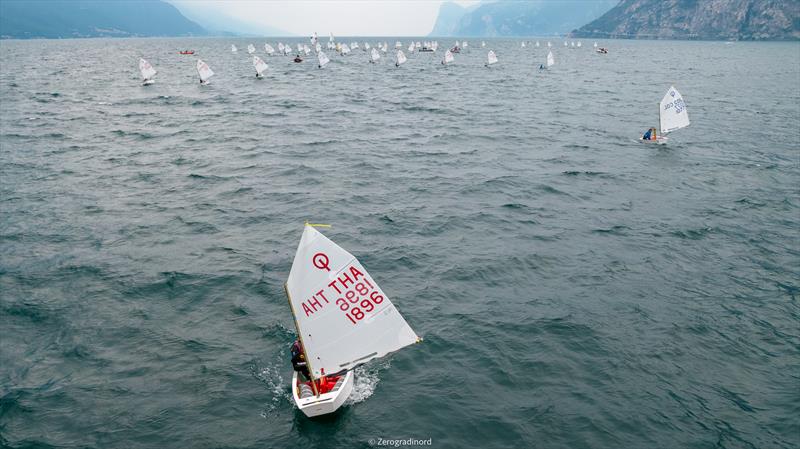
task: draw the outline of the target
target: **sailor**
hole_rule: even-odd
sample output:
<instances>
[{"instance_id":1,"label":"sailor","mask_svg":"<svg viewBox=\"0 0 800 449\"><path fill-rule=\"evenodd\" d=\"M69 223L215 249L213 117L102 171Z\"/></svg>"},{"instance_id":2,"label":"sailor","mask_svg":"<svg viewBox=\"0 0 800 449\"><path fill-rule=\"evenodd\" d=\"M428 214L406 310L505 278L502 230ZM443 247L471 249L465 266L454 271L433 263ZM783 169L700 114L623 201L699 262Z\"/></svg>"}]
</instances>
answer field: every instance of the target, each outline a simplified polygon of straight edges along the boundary
<instances>
[{"instance_id":1,"label":"sailor","mask_svg":"<svg viewBox=\"0 0 800 449\"><path fill-rule=\"evenodd\" d=\"M656 140L656 130L655 128L651 128L646 132L645 132L642 138L644 140Z\"/></svg>"},{"instance_id":2,"label":"sailor","mask_svg":"<svg viewBox=\"0 0 800 449\"><path fill-rule=\"evenodd\" d=\"M298 53L294 59L294 62L297 63L303 62L302 61L302 59L301 59L299 54Z\"/></svg>"},{"instance_id":3,"label":"sailor","mask_svg":"<svg viewBox=\"0 0 800 449\"><path fill-rule=\"evenodd\" d=\"M543 64L540 64L540 65L539 69L542 70L544 70L544 68Z\"/></svg>"},{"instance_id":4,"label":"sailor","mask_svg":"<svg viewBox=\"0 0 800 449\"><path fill-rule=\"evenodd\" d=\"M305 377L305 379L310 379L310 376L303 349L302 344L299 340L296 340L291 347L292 360L293 369Z\"/></svg>"}]
</instances>

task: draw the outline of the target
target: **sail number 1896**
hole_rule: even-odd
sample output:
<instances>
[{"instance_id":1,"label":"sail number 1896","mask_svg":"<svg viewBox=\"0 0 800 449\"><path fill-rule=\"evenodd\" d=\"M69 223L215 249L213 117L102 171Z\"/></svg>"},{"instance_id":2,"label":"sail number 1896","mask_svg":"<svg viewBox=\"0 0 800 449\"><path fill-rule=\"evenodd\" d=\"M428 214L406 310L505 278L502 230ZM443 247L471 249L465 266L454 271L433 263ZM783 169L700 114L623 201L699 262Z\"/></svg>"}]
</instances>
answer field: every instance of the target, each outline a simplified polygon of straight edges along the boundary
<instances>
[{"instance_id":1,"label":"sail number 1896","mask_svg":"<svg viewBox=\"0 0 800 449\"><path fill-rule=\"evenodd\" d=\"M351 289L345 290L343 297L337 298L336 303L345 314L349 321L354 325L365 317L365 314L373 312L377 305L381 304L385 298L382 295L365 276L361 281L354 284Z\"/></svg>"}]
</instances>

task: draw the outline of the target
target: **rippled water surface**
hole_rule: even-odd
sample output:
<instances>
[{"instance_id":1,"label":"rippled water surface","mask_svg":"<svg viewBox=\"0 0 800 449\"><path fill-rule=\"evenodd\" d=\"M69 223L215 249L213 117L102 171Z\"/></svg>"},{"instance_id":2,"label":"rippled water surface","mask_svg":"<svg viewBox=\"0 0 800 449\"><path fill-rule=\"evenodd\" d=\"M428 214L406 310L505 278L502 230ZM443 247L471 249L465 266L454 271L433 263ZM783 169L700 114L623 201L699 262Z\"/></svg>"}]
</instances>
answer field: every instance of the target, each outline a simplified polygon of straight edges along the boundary
<instances>
[{"instance_id":1,"label":"rippled water surface","mask_svg":"<svg viewBox=\"0 0 800 449\"><path fill-rule=\"evenodd\" d=\"M647 448L791 448L800 446L800 250L797 243L800 218L800 44L601 41L611 53L596 55L588 42L574 51L553 40L556 66L541 73L545 48L520 48L519 41L486 41L501 61L487 70L477 40L448 67L438 64L442 54L413 54L399 70L387 57L374 66L360 49L320 70L312 58L301 64L263 55L263 40L251 40L270 66L265 80L256 80L243 39L122 39L116 40L0 41L0 445L12 447L182 448L189 447L367 447L371 438L431 438L434 447ZM307 420L290 401L288 348L296 335L283 287L305 220L334 224L323 232L359 257L425 342L359 369L355 396L335 417ZM657 102L672 83L683 93L693 125L674 134L668 146L642 146L635 139L657 120ZM146 57L159 72L153 86L141 87L137 72L138 57ZM217 73L209 87L198 86L195 65L199 56ZM195 57L176 54L184 48L196 49Z\"/></svg>"}]
</instances>

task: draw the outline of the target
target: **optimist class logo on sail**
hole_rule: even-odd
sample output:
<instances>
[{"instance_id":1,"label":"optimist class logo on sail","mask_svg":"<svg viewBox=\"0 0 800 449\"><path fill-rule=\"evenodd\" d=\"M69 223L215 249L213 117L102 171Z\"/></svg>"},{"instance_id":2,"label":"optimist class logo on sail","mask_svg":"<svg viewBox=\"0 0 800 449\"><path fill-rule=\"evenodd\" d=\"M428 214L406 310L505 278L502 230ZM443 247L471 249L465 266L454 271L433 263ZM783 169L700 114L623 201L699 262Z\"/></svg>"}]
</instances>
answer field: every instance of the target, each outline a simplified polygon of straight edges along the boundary
<instances>
[{"instance_id":1,"label":"optimist class logo on sail","mask_svg":"<svg viewBox=\"0 0 800 449\"><path fill-rule=\"evenodd\" d=\"M302 310L306 317L310 317L324 309L333 302L353 326L363 319L376 313L379 305L383 303L384 299L383 292L376 287L376 283L372 280L363 268L361 270L352 262L341 270L326 287L318 291L301 304ZM329 259L325 253L316 253L312 258L312 263L315 268L330 272Z\"/></svg>"}]
</instances>

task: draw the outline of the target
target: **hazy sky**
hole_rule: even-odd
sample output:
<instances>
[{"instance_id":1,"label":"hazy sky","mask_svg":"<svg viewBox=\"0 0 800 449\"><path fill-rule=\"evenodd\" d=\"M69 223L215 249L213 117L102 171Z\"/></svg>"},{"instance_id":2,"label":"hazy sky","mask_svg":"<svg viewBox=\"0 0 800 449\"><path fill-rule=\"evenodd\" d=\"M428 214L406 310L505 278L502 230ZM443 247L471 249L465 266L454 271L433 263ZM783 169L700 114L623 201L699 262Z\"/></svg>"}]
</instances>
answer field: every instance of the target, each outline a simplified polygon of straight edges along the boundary
<instances>
[{"instance_id":1,"label":"hazy sky","mask_svg":"<svg viewBox=\"0 0 800 449\"><path fill-rule=\"evenodd\" d=\"M445 2L440 0L301 0L297 1L277 0L193 0L193 7L220 11L231 17L253 23L272 26L301 36L310 35L315 31L321 36L326 36L331 32L335 35L419 36L430 33L435 23L440 5ZM478 0L455 0L462 6L469 6L478 3ZM185 0L180 3L189 3Z\"/></svg>"}]
</instances>

